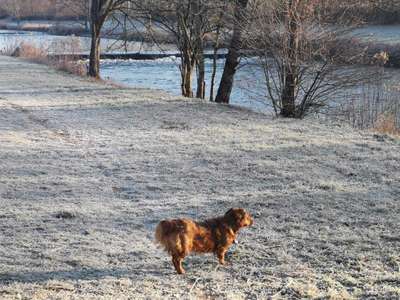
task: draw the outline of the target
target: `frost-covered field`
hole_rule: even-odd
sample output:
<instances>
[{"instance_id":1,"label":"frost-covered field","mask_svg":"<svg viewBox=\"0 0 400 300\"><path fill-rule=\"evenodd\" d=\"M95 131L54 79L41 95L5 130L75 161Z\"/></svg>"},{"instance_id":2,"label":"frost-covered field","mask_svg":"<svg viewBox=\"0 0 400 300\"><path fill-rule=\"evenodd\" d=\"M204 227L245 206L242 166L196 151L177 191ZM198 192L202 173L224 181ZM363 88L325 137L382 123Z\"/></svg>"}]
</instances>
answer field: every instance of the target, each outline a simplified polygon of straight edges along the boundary
<instances>
[{"instance_id":1,"label":"frost-covered field","mask_svg":"<svg viewBox=\"0 0 400 300\"><path fill-rule=\"evenodd\" d=\"M338 298L400 298L400 142L391 138L353 130L337 124L325 125L318 121L273 120L260 114L194 100L185 100L154 91L129 89L88 81L59 73L42 66L0 56L0 299L142 299L195 298L264 299L329 297ZM221 214L233 206L243 206L254 214L256 225L240 233L239 245L230 252L227 266L219 267L212 255L190 257L185 261L186 275L178 276L174 272L167 256L153 244L153 229L160 219L174 217L204 218Z\"/></svg>"}]
</instances>

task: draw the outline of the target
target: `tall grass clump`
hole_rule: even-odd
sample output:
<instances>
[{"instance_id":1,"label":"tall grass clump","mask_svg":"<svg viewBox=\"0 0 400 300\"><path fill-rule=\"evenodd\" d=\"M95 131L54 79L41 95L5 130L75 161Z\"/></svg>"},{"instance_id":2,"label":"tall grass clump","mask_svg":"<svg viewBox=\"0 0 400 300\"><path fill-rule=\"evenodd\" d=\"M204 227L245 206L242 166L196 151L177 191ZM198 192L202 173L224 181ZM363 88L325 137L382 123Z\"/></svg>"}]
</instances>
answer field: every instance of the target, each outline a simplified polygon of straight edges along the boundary
<instances>
[{"instance_id":1,"label":"tall grass clump","mask_svg":"<svg viewBox=\"0 0 400 300\"><path fill-rule=\"evenodd\" d=\"M34 62L48 65L56 69L81 76L86 76L86 67L78 62L78 55L80 52L81 47L78 39L72 39L54 42L49 46L44 46L38 47L28 43L23 42L13 47L10 46L2 50L3 54L22 58ZM58 54L60 53L64 53L69 55L53 55L51 54Z\"/></svg>"},{"instance_id":2,"label":"tall grass clump","mask_svg":"<svg viewBox=\"0 0 400 300\"><path fill-rule=\"evenodd\" d=\"M344 119L357 129L369 129L384 134L400 135L400 87L382 84L378 84L374 86L364 86L359 88L360 90L356 96L347 97L333 109L334 115Z\"/></svg>"}]
</instances>

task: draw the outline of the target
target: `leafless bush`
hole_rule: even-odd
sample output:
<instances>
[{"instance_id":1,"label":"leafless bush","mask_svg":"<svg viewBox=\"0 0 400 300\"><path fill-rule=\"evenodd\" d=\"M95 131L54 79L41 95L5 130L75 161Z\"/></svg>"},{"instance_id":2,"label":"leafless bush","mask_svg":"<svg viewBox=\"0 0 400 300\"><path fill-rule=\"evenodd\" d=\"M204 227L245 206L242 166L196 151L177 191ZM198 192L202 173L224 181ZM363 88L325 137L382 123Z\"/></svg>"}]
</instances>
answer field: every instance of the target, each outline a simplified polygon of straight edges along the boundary
<instances>
[{"instance_id":1,"label":"leafless bush","mask_svg":"<svg viewBox=\"0 0 400 300\"><path fill-rule=\"evenodd\" d=\"M253 13L254 19L247 29L247 44L259 58L258 63L264 74L267 94L276 114L286 117L302 118L307 114L319 111L330 101L344 91L348 91L352 87L369 80L372 76L373 69L368 69L368 72L361 72L357 66L366 54L366 49L358 48L354 49L348 36L352 28L348 20L338 21L338 26L334 26L321 20L319 10L320 0L286 0L284 1L273 1L255 6Z\"/></svg>"},{"instance_id":2,"label":"leafless bush","mask_svg":"<svg viewBox=\"0 0 400 300\"><path fill-rule=\"evenodd\" d=\"M41 63L45 63L48 61L47 58L48 54L46 49L42 48L38 48L30 44L25 43L21 43L15 50L12 55L16 57L20 57L34 62Z\"/></svg>"},{"instance_id":3,"label":"leafless bush","mask_svg":"<svg viewBox=\"0 0 400 300\"><path fill-rule=\"evenodd\" d=\"M392 113L390 114L384 114L379 117L376 122L373 128L378 132L386 134L399 135L400 135L400 123L398 119L395 114L396 113Z\"/></svg>"},{"instance_id":4,"label":"leafless bush","mask_svg":"<svg viewBox=\"0 0 400 300\"><path fill-rule=\"evenodd\" d=\"M181 55L180 69L181 73L181 85L182 95L186 97L194 97L192 83L195 71L197 71L197 87L196 96L203 99L205 95L205 73L204 50L206 42L206 37L217 31L221 20L221 11L228 7L224 0L208 1L210 0L150 0L148 1L131 1L133 9L129 12L130 16L141 22L154 39L154 29L165 32L169 36L173 37L172 41L177 47Z\"/></svg>"},{"instance_id":5,"label":"leafless bush","mask_svg":"<svg viewBox=\"0 0 400 300\"><path fill-rule=\"evenodd\" d=\"M82 76L86 75L86 67L83 65L78 63L79 55L82 51L82 47L79 38L72 37L68 40L56 41L51 44L49 50L50 53L65 53L69 55L64 56L60 56L49 58L50 65L54 66L58 69L64 71L74 74Z\"/></svg>"},{"instance_id":6,"label":"leafless bush","mask_svg":"<svg viewBox=\"0 0 400 300\"><path fill-rule=\"evenodd\" d=\"M21 43L13 49L9 47L1 52L4 54L22 58L34 62L48 65L62 71L82 76L86 75L86 69L84 65L80 64L74 56L80 53L80 44L78 39L73 39L67 42L61 42L53 43L49 48L43 47L37 47L27 43ZM48 55L52 53L67 53L73 55L59 56L56 57Z\"/></svg>"},{"instance_id":7,"label":"leafless bush","mask_svg":"<svg viewBox=\"0 0 400 300\"><path fill-rule=\"evenodd\" d=\"M330 112L335 116L348 122L354 127L360 129L374 129L383 133L400 134L400 88L392 86L387 87L384 83L387 81L385 79L381 84L371 85L367 85L360 87L358 95L348 95L342 99L342 101L332 108Z\"/></svg>"}]
</instances>

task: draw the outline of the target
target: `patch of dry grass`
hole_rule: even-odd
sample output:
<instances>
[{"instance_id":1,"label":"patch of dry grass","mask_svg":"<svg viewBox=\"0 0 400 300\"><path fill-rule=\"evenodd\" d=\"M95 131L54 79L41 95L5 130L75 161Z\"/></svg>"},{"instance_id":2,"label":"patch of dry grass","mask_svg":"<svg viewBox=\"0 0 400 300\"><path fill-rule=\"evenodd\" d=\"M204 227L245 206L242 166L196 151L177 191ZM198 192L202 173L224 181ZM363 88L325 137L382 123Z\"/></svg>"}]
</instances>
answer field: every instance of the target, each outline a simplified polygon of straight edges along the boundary
<instances>
[{"instance_id":1,"label":"patch of dry grass","mask_svg":"<svg viewBox=\"0 0 400 300\"><path fill-rule=\"evenodd\" d=\"M400 125L395 115L393 114L385 114L378 117L377 121L374 126L374 130L380 133L393 135L400 136Z\"/></svg>"},{"instance_id":2,"label":"patch of dry grass","mask_svg":"<svg viewBox=\"0 0 400 300\"><path fill-rule=\"evenodd\" d=\"M85 65L80 63L77 58L75 60L73 55L80 53L79 52L80 46L78 40L73 39L68 42L59 42L51 45L51 49L45 48L44 47L40 48L27 43L21 43L14 47L14 46L4 50L3 53L16 57L18 57L29 60L29 61L48 65L58 70L81 76L85 76L87 74ZM67 53L72 54L72 56L58 56L57 58L49 56L49 51L57 53Z\"/></svg>"}]
</instances>

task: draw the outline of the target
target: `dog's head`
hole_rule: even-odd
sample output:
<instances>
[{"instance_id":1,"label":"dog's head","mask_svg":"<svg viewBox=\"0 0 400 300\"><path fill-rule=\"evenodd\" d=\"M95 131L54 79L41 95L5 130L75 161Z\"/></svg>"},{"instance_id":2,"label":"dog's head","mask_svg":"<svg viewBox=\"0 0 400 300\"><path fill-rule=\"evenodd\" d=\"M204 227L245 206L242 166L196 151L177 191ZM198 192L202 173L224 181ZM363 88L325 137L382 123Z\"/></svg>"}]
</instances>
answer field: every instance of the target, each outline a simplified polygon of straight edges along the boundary
<instances>
[{"instance_id":1,"label":"dog's head","mask_svg":"<svg viewBox=\"0 0 400 300\"><path fill-rule=\"evenodd\" d=\"M224 217L229 221L229 223L233 224L239 229L243 227L249 226L253 225L253 219L251 216L245 209L241 208L233 208L226 212Z\"/></svg>"}]
</instances>

